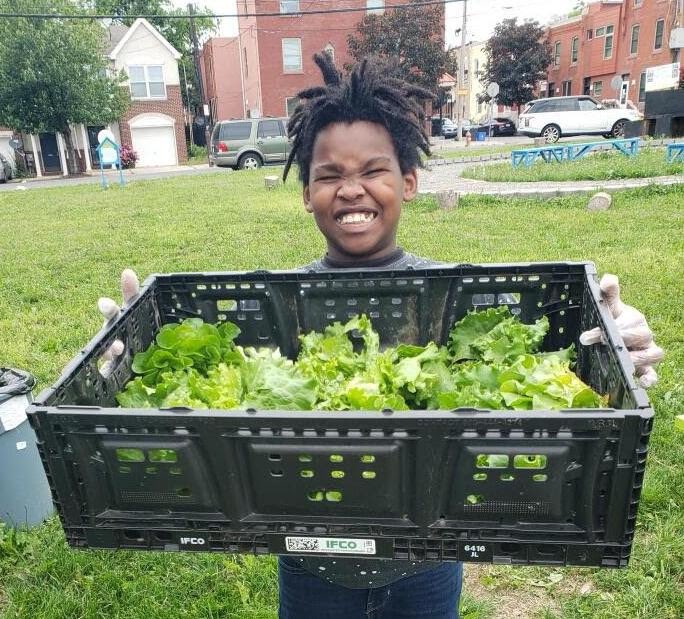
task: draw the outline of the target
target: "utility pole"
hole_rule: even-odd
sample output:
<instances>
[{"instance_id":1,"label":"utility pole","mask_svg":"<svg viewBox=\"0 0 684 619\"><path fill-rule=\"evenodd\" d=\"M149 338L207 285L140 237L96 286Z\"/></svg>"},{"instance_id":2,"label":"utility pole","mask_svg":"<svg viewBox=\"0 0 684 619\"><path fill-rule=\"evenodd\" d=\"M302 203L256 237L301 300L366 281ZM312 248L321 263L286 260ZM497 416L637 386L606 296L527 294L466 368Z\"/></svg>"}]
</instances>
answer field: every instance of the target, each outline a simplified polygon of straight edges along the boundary
<instances>
[{"instance_id":1,"label":"utility pole","mask_svg":"<svg viewBox=\"0 0 684 619\"><path fill-rule=\"evenodd\" d=\"M458 123L456 140L462 140L464 96L462 93L464 89L465 77L465 62L466 40L467 12L467 0L463 0L463 18L461 32L461 43L459 57L459 65L458 70L459 76L458 83L457 100L458 104L457 115Z\"/></svg>"}]
</instances>

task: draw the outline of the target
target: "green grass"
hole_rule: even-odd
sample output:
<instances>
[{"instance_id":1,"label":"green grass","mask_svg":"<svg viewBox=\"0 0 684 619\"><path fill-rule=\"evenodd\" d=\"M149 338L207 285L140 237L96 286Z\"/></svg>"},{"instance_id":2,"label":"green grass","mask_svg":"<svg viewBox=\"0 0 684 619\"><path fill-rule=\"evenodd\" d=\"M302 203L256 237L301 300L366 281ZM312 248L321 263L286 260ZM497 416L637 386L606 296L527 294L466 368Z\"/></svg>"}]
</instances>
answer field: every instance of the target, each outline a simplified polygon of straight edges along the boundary
<instances>
[{"instance_id":1,"label":"green grass","mask_svg":"<svg viewBox=\"0 0 684 619\"><path fill-rule=\"evenodd\" d=\"M431 198L420 199L405 208L399 243L417 254L459 263L594 259L600 270L620 274L625 301L638 306L647 316L668 356L660 366L661 383L649 392L657 413L631 566L622 571L481 566L469 565L462 609L469 619L501 617L623 619L644 618L673 619L684 616L684 487L681 483L684 442L674 431L673 418L684 409L684 388L680 382L684 365L684 289L681 284L684 242L676 231L683 229L684 187L653 187L615 194L612 208L604 212L587 212L584 197L572 197L538 201L465 196L456 211L442 211ZM30 369L38 376L41 388L53 382L67 363L102 325L95 303L100 295L116 296L121 267L132 266L142 277L152 272L296 267L320 256L325 247L311 217L302 208L300 190L294 181L269 192L263 189L263 171L137 182L103 191L97 185L0 193L0 334L2 364ZM275 618L278 601L274 558L69 550L56 518L43 526L15 537L0 532L0 615L3 619L142 618L194 617Z\"/></svg>"},{"instance_id":2,"label":"green grass","mask_svg":"<svg viewBox=\"0 0 684 619\"><path fill-rule=\"evenodd\" d=\"M472 179L499 182L571 181L588 180L603 180L654 177L684 173L684 163L666 163L664 148L648 148L635 157L628 157L618 152L597 153L575 161L546 163L541 160L529 167L522 166L514 168L510 162L466 168L461 176Z\"/></svg>"},{"instance_id":3,"label":"green grass","mask_svg":"<svg viewBox=\"0 0 684 619\"><path fill-rule=\"evenodd\" d=\"M515 148L521 148L521 145L511 146L472 146L464 147L457 150L434 150L431 159L465 159L482 155L487 155L503 153L509 153Z\"/></svg>"}]
</instances>

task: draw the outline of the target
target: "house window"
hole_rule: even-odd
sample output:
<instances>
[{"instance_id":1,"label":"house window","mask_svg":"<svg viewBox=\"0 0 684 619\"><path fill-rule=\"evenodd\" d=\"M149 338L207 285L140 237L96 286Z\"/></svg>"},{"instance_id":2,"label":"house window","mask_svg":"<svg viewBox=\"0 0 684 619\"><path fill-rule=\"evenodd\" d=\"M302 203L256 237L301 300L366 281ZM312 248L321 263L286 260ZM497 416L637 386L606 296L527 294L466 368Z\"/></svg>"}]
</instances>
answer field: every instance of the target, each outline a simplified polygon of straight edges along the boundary
<instances>
[{"instance_id":1,"label":"house window","mask_svg":"<svg viewBox=\"0 0 684 619\"><path fill-rule=\"evenodd\" d=\"M602 96L602 90L603 84L601 80L598 80L593 82L593 96L598 97Z\"/></svg>"},{"instance_id":2,"label":"house window","mask_svg":"<svg viewBox=\"0 0 684 619\"><path fill-rule=\"evenodd\" d=\"M300 38L282 38L282 49L283 71L285 73L290 73L301 72L303 69L302 61L301 40Z\"/></svg>"},{"instance_id":3,"label":"house window","mask_svg":"<svg viewBox=\"0 0 684 619\"><path fill-rule=\"evenodd\" d=\"M334 63L335 57L335 49L331 42L329 43L325 46L324 51L330 58Z\"/></svg>"},{"instance_id":4,"label":"house window","mask_svg":"<svg viewBox=\"0 0 684 619\"><path fill-rule=\"evenodd\" d=\"M286 114L288 117L292 115L299 102L299 98L295 96L291 97L287 97L285 101Z\"/></svg>"},{"instance_id":5,"label":"house window","mask_svg":"<svg viewBox=\"0 0 684 619\"><path fill-rule=\"evenodd\" d=\"M646 76L646 72L642 72L640 76L639 89L638 97L638 101L641 102L645 101Z\"/></svg>"},{"instance_id":6,"label":"house window","mask_svg":"<svg viewBox=\"0 0 684 619\"><path fill-rule=\"evenodd\" d=\"M384 14L384 10L385 4L384 0L367 0L366 2L367 14L377 14L381 15Z\"/></svg>"},{"instance_id":7,"label":"house window","mask_svg":"<svg viewBox=\"0 0 684 619\"><path fill-rule=\"evenodd\" d=\"M588 29L586 32L586 36L587 40L591 40L593 37L593 31L592 29Z\"/></svg>"},{"instance_id":8,"label":"house window","mask_svg":"<svg viewBox=\"0 0 684 619\"><path fill-rule=\"evenodd\" d=\"M563 81L562 86L562 96L569 96L571 95L572 85L572 81L570 80L566 80L568 81Z\"/></svg>"},{"instance_id":9,"label":"house window","mask_svg":"<svg viewBox=\"0 0 684 619\"><path fill-rule=\"evenodd\" d=\"M603 37L605 34L605 27L600 27L595 29L595 36L598 37Z\"/></svg>"},{"instance_id":10,"label":"house window","mask_svg":"<svg viewBox=\"0 0 684 619\"><path fill-rule=\"evenodd\" d=\"M300 8L299 5L299 0L280 0L280 14L291 14L298 13Z\"/></svg>"},{"instance_id":11,"label":"house window","mask_svg":"<svg viewBox=\"0 0 684 619\"><path fill-rule=\"evenodd\" d=\"M135 99L166 98L166 91L163 76L163 70L161 65L134 65L128 67L131 95Z\"/></svg>"},{"instance_id":12,"label":"house window","mask_svg":"<svg viewBox=\"0 0 684 619\"><path fill-rule=\"evenodd\" d=\"M606 34L604 43L604 47L603 58L608 59L612 57L613 49L613 34Z\"/></svg>"},{"instance_id":13,"label":"house window","mask_svg":"<svg viewBox=\"0 0 684 619\"><path fill-rule=\"evenodd\" d=\"M640 30L640 26L635 24L632 28L631 38L630 53L632 55L636 55L638 51L639 36Z\"/></svg>"},{"instance_id":14,"label":"house window","mask_svg":"<svg viewBox=\"0 0 684 619\"><path fill-rule=\"evenodd\" d=\"M578 56L579 38L577 37L573 37L571 45L571 62L572 64L576 64L578 60Z\"/></svg>"},{"instance_id":15,"label":"house window","mask_svg":"<svg viewBox=\"0 0 684 619\"><path fill-rule=\"evenodd\" d=\"M662 49L663 45L664 23L664 19L660 19L656 21L654 48L656 51Z\"/></svg>"},{"instance_id":16,"label":"house window","mask_svg":"<svg viewBox=\"0 0 684 619\"><path fill-rule=\"evenodd\" d=\"M554 66L558 67L560 66L561 48L561 43L562 42L558 41L555 43L554 58Z\"/></svg>"},{"instance_id":17,"label":"house window","mask_svg":"<svg viewBox=\"0 0 684 619\"><path fill-rule=\"evenodd\" d=\"M635 7L639 7L643 4L643 0L634 0L634 5Z\"/></svg>"}]
</instances>

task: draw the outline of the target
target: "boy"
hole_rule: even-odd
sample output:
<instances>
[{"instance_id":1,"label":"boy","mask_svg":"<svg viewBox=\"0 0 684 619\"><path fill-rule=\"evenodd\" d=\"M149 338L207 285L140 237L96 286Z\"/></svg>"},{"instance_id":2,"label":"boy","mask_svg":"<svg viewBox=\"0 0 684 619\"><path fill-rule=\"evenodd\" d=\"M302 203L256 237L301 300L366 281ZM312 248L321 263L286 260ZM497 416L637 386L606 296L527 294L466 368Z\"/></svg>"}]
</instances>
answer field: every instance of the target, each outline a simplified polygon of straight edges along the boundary
<instances>
[{"instance_id":1,"label":"boy","mask_svg":"<svg viewBox=\"0 0 684 619\"><path fill-rule=\"evenodd\" d=\"M394 269L429 266L436 263L406 253L395 244L402 203L413 199L417 192L417 170L421 163L419 149L429 156L429 141L423 127L422 101L434 98L431 93L389 75L387 68L374 61L364 60L344 79L326 53L314 57L323 74L325 85L299 92L300 102L287 127L294 144L283 175L285 179L293 161L298 164L306 210L312 214L327 243L327 255L304 268L315 271L362 268ZM463 566L459 563L446 563L282 556L279 560L280 619L319 619L406 618L453 619L457 614ZM652 336L641 313L620 302L616 279L603 292L620 325L630 328L622 332L628 346L639 348L637 358L643 383L656 381L652 366L663 354L652 342ZM137 278L127 269L121 278L126 303L137 294ZM120 310L112 300L100 299L100 309L109 320ZM600 331L583 334L583 344L600 341Z\"/></svg>"}]
</instances>

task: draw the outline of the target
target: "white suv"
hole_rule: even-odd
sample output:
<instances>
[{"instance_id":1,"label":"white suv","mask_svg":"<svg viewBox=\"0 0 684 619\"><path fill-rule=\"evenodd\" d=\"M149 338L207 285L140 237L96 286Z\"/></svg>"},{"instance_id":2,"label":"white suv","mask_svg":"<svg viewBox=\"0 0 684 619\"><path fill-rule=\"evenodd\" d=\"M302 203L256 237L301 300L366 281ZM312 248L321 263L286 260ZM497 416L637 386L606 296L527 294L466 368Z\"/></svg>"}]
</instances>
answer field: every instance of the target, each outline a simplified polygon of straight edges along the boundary
<instances>
[{"instance_id":1,"label":"white suv","mask_svg":"<svg viewBox=\"0 0 684 619\"><path fill-rule=\"evenodd\" d=\"M607 138L619 138L623 136L626 122L643 119L635 109L611 108L605 107L589 96L569 96L567 97L555 97L535 100L528 103L519 118L519 132L530 137L544 137L547 143L557 142L560 137L590 134L602 135Z\"/></svg>"}]
</instances>

